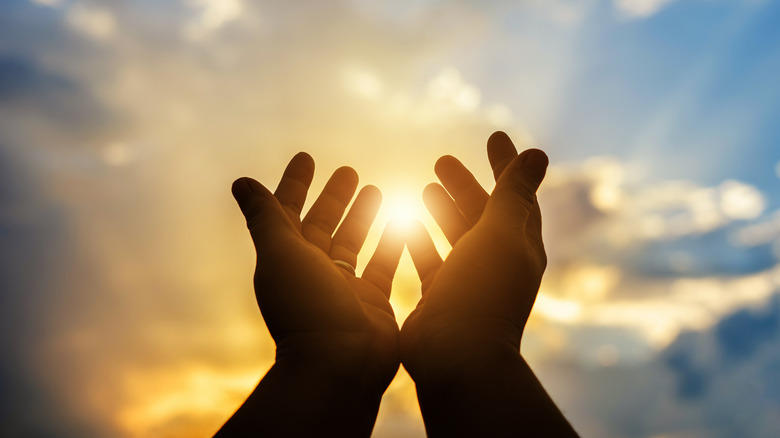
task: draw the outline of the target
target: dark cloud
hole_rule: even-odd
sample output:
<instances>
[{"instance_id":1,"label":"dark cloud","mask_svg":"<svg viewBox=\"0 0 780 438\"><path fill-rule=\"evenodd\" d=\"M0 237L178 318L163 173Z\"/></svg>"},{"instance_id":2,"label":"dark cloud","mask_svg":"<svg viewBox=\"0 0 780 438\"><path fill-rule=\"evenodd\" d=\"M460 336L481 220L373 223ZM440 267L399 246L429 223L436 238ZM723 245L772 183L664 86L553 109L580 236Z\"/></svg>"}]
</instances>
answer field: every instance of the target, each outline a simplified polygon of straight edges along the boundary
<instances>
[{"instance_id":1,"label":"dark cloud","mask_svg":"<svg viewBox=\"0 0 780 438\"><path fill-rule=\"evenodd\" d=\"M729 381L729 375L742 367L755 365L755 359L775 361L780 359L780 350L776 350L780 329L780 299L776 294L766 307L759 309L740 309L726 316L707 332L683 332L661 355L664 362L674 373L677 384L677 392L682 399L705 400L711 387L716 381ZM763 357L762 350L775 350L769 352L770 358Z\"/></svg>"},{"instance_id":2,"label":"dark cloud","mask_svg":"<svg viewBox=\"0 0 780 438\"><path fill-rule=\"evenodd\" d=\"M70 91L75 87L74 83L66 78L40 69L30 61L19 56L2 56L0 60L0 101L23 97L45 96L47 93L54 92Z\"/></svg>"},{"instance_id":3,"label":"dark cloud","mask_svg":"<svg viewBox=\"0 0 780 438\"><path fill-rule=\"evenodd\" d=\"M62 324L62 316L77 314L79 303L69 291L80 288L89 290L93 284L86 276L66 286L65 278L83 271L83 260L78 256L80 243L73 231L73 218L67 206L53 196L50 184L51 171L63 164L47 165L47 152L65 149L82 149L90 137L112 128L114 117L84 86L67 74L42 65L40 49L44 43L55 49L66 37L64 30L54 19L58 13L26 2L4 2L0 22L0 41L19 40L13 50L0 53L0 249L0 347L4 352L0 357L0 435L11 437L88 437L105 435L102 420L85 421L78 403L70 403L62 388L79 383L54 379L67 363L65 355L51 355L52 338L71 328ZM42 41L41 35L50 38L50 42ZM30 32L37 27L41 34Z\"/></svg>"},{"instance_id":4,"label":"dark cloud","mask_svg":"<svg viewBox=\"0 0 780 438\"><path fill-rule=\"evenodd\" d=\"M717 275L726 276L737 276L764 271L774 266L776 262L771 243L747 247L733 245L733 235L739 224L733 224L709 232L692 234L673 239L663 239L651 241L634 250L632 267L636 274L657 277L677 277L683 275L696 277Z\"/></svg>"},{"instance_id":5,"label":"dark cloud","mask_svg":"<svg viewBox=\"0 0 780 438\"><path fill-rule=\"evenodd\" d=\"M68 229L62 209L44 198L22 163L0 143L0 249L0 347L4 353L0 357L0 435L7 437L52 437L93 436L89 428L78 422L66 406L54 395L54 391L39 374L38 355L49 334L49 329L47 316L51 316L53 295L59 287L58 280L61 274L60 259L64 254L68 239Z\"/></svg>"},{"instance_id":6,"label":"dark cloud","mask_svg":"<svg viewBox=\"0 0 780 438\"><path fill-rule=\"evenodd\" d=\"M664 363L673 371L676 378L677 386L677 394L682 400L698 399L706 395L708 387L710 376L706 367L710 364L703 364L698 361L692 349L696 348L697 334L691 333L682 333L674 343L667 348L662 355Z\"/></svg>"},{"instance_id":7,"label":"dark cloud","mask_svg":"<svg viewBox=\"0 0 780 438\"><path fill-rule=\"evenodd\" d=\"M780 330L780 300L776 296L764 309L742 309L721 320L714 328L714 336L725 360L728 362L748 360L762 346L776 341Z\"/></svg>"},{"instance_id":8,"label":"dark cloud","mask_svg":"<svg viewBox=\"0 0 780 438\"><path fill-rule=\"evenodd\" d=\"M17 55L0 55L0 107L11 113L7 117L17 123L24 118L33 119L43 119L71 131L97 129L107 125L111 118L110 113L83 87L65 75L45 69L28 57Z\"/></svg>"}]
</instances>

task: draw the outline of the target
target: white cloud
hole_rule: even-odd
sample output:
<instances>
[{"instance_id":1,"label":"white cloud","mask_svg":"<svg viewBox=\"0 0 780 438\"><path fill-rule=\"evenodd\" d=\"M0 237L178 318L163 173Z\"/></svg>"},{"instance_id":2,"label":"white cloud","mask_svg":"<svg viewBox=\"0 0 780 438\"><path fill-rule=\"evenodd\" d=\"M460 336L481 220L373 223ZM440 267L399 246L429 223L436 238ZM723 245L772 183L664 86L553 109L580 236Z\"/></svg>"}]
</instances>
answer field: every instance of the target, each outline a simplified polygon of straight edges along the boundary
<instances>
[{"instance_id":1,"label":"white cloud","mask_svg":"<svg viewBox=\"0 0 780 438\"><path fill-rule=\"evenodd\" d=\"M721 184L719 188L720 192L720 206L723 213L728 217L732 219L754 219L763 213L766 204L763 195L755 188L749 185L732 180L728 180Z\"/></svg>"},{"instance_id":2,"label":"white cloud","mask_svg":"<svg viewBox=\"0 0 780 438\"><path fill-rule=\"evenodd\" d=\"M734 240L736 244L746 246L754 246L768 243L780 238L780 211L775 211L768 219L752 224L745 226L734 233Z\"/></svg>"},{"instance_id":3,"label":"white cloud","mask_svg":"<svg viewBox=\"0 0 780 438\"><path fill-rule=\"evenodd\" d=\"M674 0L613 0L615 7L625 16L629 18L645 18L653 15L659 11Z\"/></svg>"},{"instance_id":4,"label":"white cloud","mask_svg":"<svg viewBox=\"0 0 780 438\"><path fill-rule=\"evenodd\" d=\"M761 308L780 286L777 281L780 276L780 266L760 273L734 278L715 276L699 278L665 278L642 282L634 279L621 285L633 289L624 292L620 296L610 295L609 291L617 285L605 283L615 281L612 277L617 272L600 273L590 280L590 285L582 283L579 294L574 288L570 290L565 298L547 295L552 287L544 287L534 307L534 312L550 321L569 324L575 332L578 326L597 326L637 332L650 345L657 349L666 347L683 330L707 330L729 313L742 308ZM570 273L563 273L563 282L574 284L584 278L579 268ZM598 293L591 292L595 288Z\"/></svg>"},{"instance_id":5,"label":"white cloud","mask_svg":"<svg viewBox=\"0 0 780 438\"><path fill-rule=\"evenodd\" d=\"M646 351L663 348L685 329L708 329L730 311L747 306L761 306L779 285L776 280L780 274L780 268L767 267L766 251L751 252L729 241L730 231L737 231L737 242L753 246L771 241L780 234L780 212L774 219L745 227L742 221L760 218L765 208L764 194L751 185L731 179L709 187L683 180L647 184L633 164L610 157L595 157L576 164L552 164L539 196L544 220L545 241L550 263L534 313L541 319L567 326L574 332L580 327L600 327L638 333L637 342L647 344ZM617 362L622 361L624 346L618 346ZM612 362L611 354L604 353L604 362ZM724 272L722 268L738 266L733 272ZM584 352L598 359L596 350ZM586 361L592 359L572 353ZM571 352L574 347L562 348Z\"/></svg>"},{"instance_id":6,"label":"white cloud","mask_svg":"<svg viewBox=\"0 0 780 438\"><path fill-rule=\"evenodd\" d=\"M135 151L123 143L115 142L105 146L101 152L101 157L106 164L110 166L114 166L118 167L127 165L131 163L136 159L136 155Z\"/></svg>"},{"instance_id":7,"label":"white cloud","mask_svg":"<svg viewBox=\"0 0 780 438\"><path fill-rule=\"evenodd\" d=\"M58 6L62 4L62 0L29 0L33 3L44 6L54 7Z\"/></svg>"},{"instance_id":8,"label":"white cloud","mask_svg":"<svg viewBox=\"0 0 780 438\"><path fill-rule=\"evenodd\" d=\"M507 106L500 104L490 104L485 110L485 114L488 120L495 126L500 127L504 127L509 126L512 122L514 118L511 110Z\"/></svg>"},{"instance_id":9,"label":"white cloud","mask_svg":"<svg viewBox=\"0 0 780 438\"><path fill-rule=\"evenodd\" d=\"M355 63L347 63L341 69L339 77L344 88L354 95L371 102L372 106L364 111L368 115L380 115L403 125L447 124L458 118L472 118L502 129L511 129L514 118L510 109L504 104L495 102L487 104L482 101L482 93L479 86L466 80L458 69L452 66L445 66L436 73L422 82L420 92L415 93L406 88L395 86L375 70ZM518 145L526 144L530 138L526 133L518 129L515 140Z\"/></svg>"},{"instance_id":10,"label":"white cloud","mask_svg":"<svg viewBox=\"0 0 780 438\"><path fill-rule=\"evenodd\" d=\"M239 0L189 0L189 3L195 8L199 10L199 15L185 27L185 36L193 40L198 40L204 38L213 32L219 29L228 23L240 17L243 11L243 3Z\"/></svg>"},{"instance_id":11,"label":"white cloud","mask_svg":"<svg viewBox=\"0 0 780 438\"><path fill-rule=\"evenodd\" d=\"M584 18L591 7L595 4L593 0L530 0L526 2L529 9L538 11L544 14L553 22L563 27L570 27L579 24Z\"/></svg>"},{"instance_id":12,"label":"white cloud","mask_svg":"<svg viewBox=\"0 0 780 438\"><path fill-rule=\"evenodd\" d=\"M542 292L538 296L534 305L534 311L552 321L571 323L577 322L581 319L582 305L578 300L570 299L562 299L551 296Z\"/></svg>"},{"instance_id":13,"label":"white cloud","mask_svg":"<svg viewBox=\"0 0 780 438\"><path fill-rule=\"evenodd\" d=\"M426 88L426 97L433 103L439 103L462 111L469 112L473 111L479 106L481 98L481 92L477 87L464 81L459 71L452 67L443 69L437 76L430 80Z\"/></svg>"},{"instance_id":14,"label":"white cloud","mask_svg":"<svg viewBox=\"0 0 780 438\"><path fill-rule=\"evenodd\" d=\"M381 97L384 90L384 85L377 75L367 69L353 66L345 67L342 74L344 83L347 89L362 97L373 100Z\"/></svg>"},{"instance_id":15,"label":"white cloud","mask_svg":"<svg viewBox=\"0 0 780 438\"><path fill-rule=\"evenodd\" d=\"M766 204L764 195L756 188L744 182L729 180L712 187L704 187L691 181L679 180L662 182L650 185L644 184L637 178L632 164L621 162L611 157L595 157L576 165L553 165L548 172L549 176L542 187L546 199L550 193L553 198L561 197L565 191L582 190L587 191L587 205L602 214L599 220L610 225L604 231L619 241L642 239L651 241L707 233L724 227L736 221L756 219L763 214ZM576 215L576 210L566 206L553 199L554 209L565 209Z\"/></svg>"},{"instance_id":16,"label":"white cloud","mask_svg":"<svg viewBox=\"0 0 780 438\"><path fill-rule=\"evenodd\" d=\"M67 24L73 29L83 34L98 40L106 40L112 37L116 31L116 21L113 14L108 10L93 5L89 5L82 3L78 3L71 7L67 12L65 19Z\"/></svg>"}]
</instances>

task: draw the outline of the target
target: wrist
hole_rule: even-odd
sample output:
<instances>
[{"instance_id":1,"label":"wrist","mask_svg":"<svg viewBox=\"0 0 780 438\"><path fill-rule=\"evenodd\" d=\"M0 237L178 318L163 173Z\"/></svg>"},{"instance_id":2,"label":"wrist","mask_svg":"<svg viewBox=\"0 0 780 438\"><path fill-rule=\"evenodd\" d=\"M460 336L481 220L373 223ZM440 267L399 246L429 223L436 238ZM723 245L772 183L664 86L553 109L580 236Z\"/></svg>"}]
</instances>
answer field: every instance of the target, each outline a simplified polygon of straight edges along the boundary
<instances>
[{"instance_id":1,"label":"wrist","mask_svg":"<svg viewBox=\"0 0 780 438\"><path fill-rule=\"evenodd\" d=\"M334 379L332 374L316 366L290 361L282 361L274 364L241 407L222 428L216 436L274 436L307 437L319 434L348 437L369 437L373 428L382 396L355 384Z\"/></svg>"},{"instance_id":2,"label":"wrist","mask_svg":"<svg viewBox=\"0 0 780 438\"><path fill-rule=\"evenodd\" d=\"M403 364L418 387L457 386L464 386L490 375L506 374L523 362L519 350L520 335L514 330L508 330L503 324L475 327L466 326L457 328L449 327L445 330L426 330L424 337L416 338L412 348L404 348L402 335Z\"/></svg>"},{"instance_id":3,"label":"wrist","mask_svg":"<svg viewBox=\"0 0 780 438\"><path fill-rule=\"evenodd\" d=\"M396 351L373 351L377 346L364 336L358 335L333 336L318 334L301 334L287 337L277 345L275 367L289 374L331 385L341 391L346 391L367 398L380 398L396 374L400 362Z\"/></svg>"},{"instance_id":4,"label":"wrist","mask_svg":"<svg viewBox=\"0 0 780 438\"><path fill-rule=\"evenodd\" d=\"M577 437L576 433L546 392L522 356L516 355L501 355L474 365L458 374L452 373L440 377L416 381L418 398L425 423L430 437L471 436L512 437L521 433L525 436Z\"/></svg>"},{"instance_id":5,"label":"wrist","mask_svg":"<svg viewBox=\"0 0 780 438\"><path fill-rule=\"evenodd\" d=\"M522 369L525 363L524 359L516 352L482 350L480 351L472 351L469 355L450 359L451 363L447 365L438 364L434 367L427 367L420 370L412 376L418 390L438 390L444 388L456 388L463 391L467 391L471 388L485 388L489 386L499 385Z\"/></svg>"},{"instance_id":6,"label":"wrist","mask_svg":"<svg viewBox=\"0 0 780 438\"><path fill-rule=\"evenodd\" d=\"M362 380L351 378L340 373L334 373L331 369L315 364L308 364L284 360L275 362L265 377L272 376L275 381L286 382L285 386L289 389L289 397L295 398L303 395L307 398L319 400L323 403L338 405L353 406L375 411L379 407L384 390L378 390L375 386L366 384Z\"/></svg>"}]
</instances>

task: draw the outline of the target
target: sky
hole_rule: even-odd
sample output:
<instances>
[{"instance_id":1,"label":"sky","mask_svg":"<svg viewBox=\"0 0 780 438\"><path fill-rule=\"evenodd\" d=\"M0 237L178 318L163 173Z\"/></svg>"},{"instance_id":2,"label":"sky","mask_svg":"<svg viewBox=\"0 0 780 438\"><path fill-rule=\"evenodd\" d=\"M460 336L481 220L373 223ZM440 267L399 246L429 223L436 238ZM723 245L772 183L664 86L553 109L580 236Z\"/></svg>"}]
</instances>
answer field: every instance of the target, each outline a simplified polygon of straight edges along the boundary
<instances>
[{"instance_id":1,"label":"sky","mask_svg":"<svg viewBox=\"0 0 780 438\"><path fill-rule=\"evenodd\" d=\"M443 255L450 249L421 203L422 188L434 180L433 163L446 153L461 159L487 189L493 188L484 142L494 130L506 131L519 147L540 147L552 161L539 195L549 264L521 349L551 395L583 437L621 438L772 437L780 430L780 152L780 3L769 0L504 0L296 1L197 0L114 2L78 0L3 0L0 4L0 249L0 435L52 437L208 437L238 407L273 361L274 348L255 303L251 280L255 256L242 217L229 192L232 180L249 175L274 188L288 160L298 151L309 151L317 165L311 193L318 193L333 170L347 164L382 191L385 201L359 260L358 272L369 258L384 223L398 215L419 217L431 230ZM384 396L374 437L423 437L424 431L411 380L402 369ZM405 253L390 298L400 323L419 298L419 282Z\"/></svg>"}]
</instances>

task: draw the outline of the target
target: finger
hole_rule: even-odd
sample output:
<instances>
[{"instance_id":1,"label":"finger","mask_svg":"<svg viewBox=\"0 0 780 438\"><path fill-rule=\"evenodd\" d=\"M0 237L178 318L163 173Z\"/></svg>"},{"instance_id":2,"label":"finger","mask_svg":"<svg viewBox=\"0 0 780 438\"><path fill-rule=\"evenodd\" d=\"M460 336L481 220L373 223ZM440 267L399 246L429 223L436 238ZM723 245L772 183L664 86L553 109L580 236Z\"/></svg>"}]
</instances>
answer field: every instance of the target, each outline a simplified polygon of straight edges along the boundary
<instances>
[{"instance_id":1,"label":"finger","mask_svg":"<svg viewBox=\"0 0 780 438\"><path fill-rule=\"evenodd\" d=\"M247 226L253 239L254 244L258 250L265 247L265 243L270 237L278 236L287 231L296 231L294 226L284 212L283 208L267 188L251 178L244 177L236 180L232 186L232 192L247 222Z\"/></svg>"},{"instance_id":2,"label":"finger","mask_svg":"<svg viewBox=\"0 0 780 438\"><path fill-rule=\"evenodd\" d=\"M399 226L391 221L385 228L375 251L371 259L362 274L362 278L373 284L383 292L386 297L390 297L393 278L397 268L404 246L404 241L401 234Z\"/></svg>"},{"instance_id":3,"label":"finger","mask_svg":"<svg viewBox=\"0 0 780 438\"><path fill-rule=\"evenodd\" d=\"M411 230L406 244L422 284L422 290L423 294L426 292L436 273L443 262L441 257L435 247L434 243L424 225L418 221L414 221L411 226Z\"/></svg>"},{"instance_id":4,"label":"finger","mask_svg":"<svg viewBox=\"0 0 780 438\"><path fill-rule=\"evenodd\" d=\"M423 190L423 199L427 208L443 232L450 243L453 246L458 239L470 229L470 225L460 210L444 188L440 185L435 183L431 183Z\"/></svg>"},{"instance_id":5,"label":"finger","mask_svg":"<svg viewBox=\"0 0 780 438\"><path fill-rule=\"evenodd\" d=\"M539 207L538 196L529 214L529 218L527 222L526 228L527 234L533 238L536 242L538 244L543 248L542 233L542 224L540 206Z\"/></svg>"},{"instance_id":6,"label":"finger","mask_svg":"<svg viewBox=\"0 0 780 438\"><path fill-rule=\"evenodd\" d=\"M474 177L459 160L451 156L443 156L436 162L435 171L440 180L468 221L472 224L476 223L483 211L489 197L488 193L484 190Z\"/></svg>"},{"instance_id":7,"label":"finger","mask_svg":"<svg viewBox=\"0 0 780 438\"><path fill-rule=\"evenodd\" d=\"M501 174L506 167L518 154L516 148L507 134L498 130L490 136L487 143L487 149L489 161L494 174L495 179L497 182Z\"/></svg>"},{"instance_id":8,"label":"finger","mask_svg":"<svg viewBox=\"0 0 780 438\"><path fill-rule=\"evenodd\" d=\"M314 203L302 222L302 234L307 240L317 246L325 252L329 254L331 237L354 193L358 183L358 176L354 169L347 167L341 167L335 171L325 186L322 192Z\"/></svg>"},{"instance_id":9,"label":"finger","mask_svg":"<svg viewBox=\"0 0 780 438\"><path fill-rule=\"evenodd\" d=\"M512 221L520 220L525 221L534 210L536 202L536 191L544 178L549 160L545 153L537 149L530 149L523 152L508 165L500 177L486 210L486 214L507 214Z\"/></svg>"},{"instance_id":10,"label":"finger","mask_svg":"<svg viewBox=\"0 0 780 438\"><path fill-rule=\"evenodd\" d=\"M311 156L304 152L300 152L293 157L287 167L274 194L290 218L295 223L299 223L300 219L300 215L314 174L314 162Z\"/></svg>"},{"instance_id":11,"label":"finger","mask_svg":"<svg viewBox=\"0 0 780 438\"><path fill-rule=\"evenodd\" d=\"M381 201L381 194L378 188L374 186L366 186L358 194L352 206L337 231L332 240L329 254L332 259L344 261L356 267L358 253L362 247L369 230L377 214Z\"/></svg>"}]
</instances>

